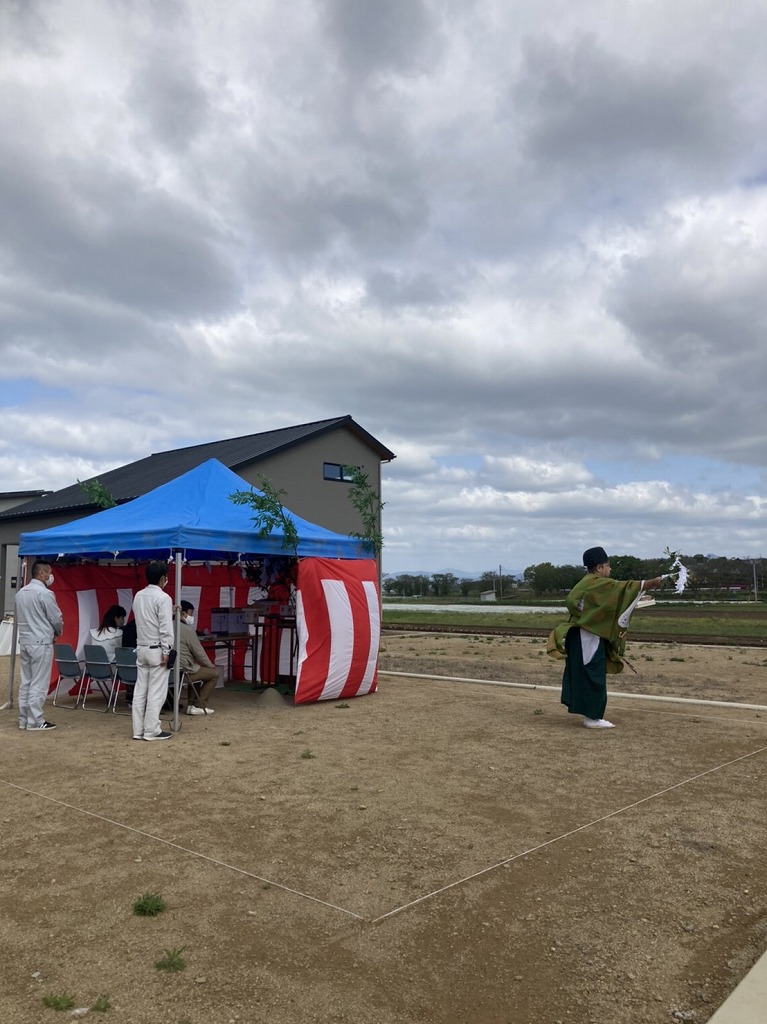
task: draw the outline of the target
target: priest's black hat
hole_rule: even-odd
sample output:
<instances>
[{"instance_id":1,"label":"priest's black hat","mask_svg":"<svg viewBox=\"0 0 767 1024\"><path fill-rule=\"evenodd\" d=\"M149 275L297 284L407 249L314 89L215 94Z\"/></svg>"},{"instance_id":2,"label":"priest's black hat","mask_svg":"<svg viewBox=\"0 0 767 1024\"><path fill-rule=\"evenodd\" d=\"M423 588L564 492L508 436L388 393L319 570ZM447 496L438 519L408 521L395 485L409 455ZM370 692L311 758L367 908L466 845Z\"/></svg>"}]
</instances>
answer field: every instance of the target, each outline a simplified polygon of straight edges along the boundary
<instances>
[{"instance_id":1,"label":"priest's black hat","mask_svg":"<svg viewBox=\"0 0 767 1024\"><path fill-rule=\"evenodd\" d=\"M597 546L586 550L583 554L583 562L585 566L589 571L599 565L609 561L608 555L602 547Z\"/></svg>"}]
</instances>

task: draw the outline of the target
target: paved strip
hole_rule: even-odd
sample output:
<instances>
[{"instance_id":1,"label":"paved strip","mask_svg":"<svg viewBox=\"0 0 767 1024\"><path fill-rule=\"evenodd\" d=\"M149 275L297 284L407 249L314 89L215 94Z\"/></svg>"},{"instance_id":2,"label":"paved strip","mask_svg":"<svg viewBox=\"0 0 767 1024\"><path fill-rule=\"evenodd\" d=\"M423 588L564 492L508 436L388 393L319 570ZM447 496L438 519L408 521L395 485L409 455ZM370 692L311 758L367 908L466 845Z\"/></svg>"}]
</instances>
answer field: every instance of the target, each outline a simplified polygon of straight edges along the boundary
<instances>
[{"instance_id":1,"label":"paved strip","mask_svg":"<svg viewBox=\"0 0 767 1024\"><path fill-rule=\"evenodd\" d=\"M763 1024L767 1018L767 953L765 953L710 1019L708 1024Z\"/></svg>"}]
</instances>

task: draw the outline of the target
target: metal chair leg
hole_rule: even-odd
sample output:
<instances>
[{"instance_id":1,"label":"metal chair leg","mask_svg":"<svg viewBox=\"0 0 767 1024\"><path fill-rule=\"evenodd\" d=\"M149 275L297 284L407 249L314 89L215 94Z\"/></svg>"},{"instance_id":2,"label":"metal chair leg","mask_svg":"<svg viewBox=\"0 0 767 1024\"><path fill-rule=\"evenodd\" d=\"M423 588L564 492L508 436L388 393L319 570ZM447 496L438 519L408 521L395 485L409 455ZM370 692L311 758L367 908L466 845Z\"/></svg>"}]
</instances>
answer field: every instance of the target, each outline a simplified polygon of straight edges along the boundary
<instances>
[{"instance_id":1,"label":"metal chair leg","mask_svg":"<svg viewBox=\"0 0 767 1024\"><path fill-rule=\"evenodd\" d=\"M111 692L111 688L107 691L104 680L99 679L88 676L88 681L95 683L102 695L107 701L106 706L103 710L104 714L108 712L110 708ZM86 707L86 703L89 687L86 685L82 703L82 709L97 712L102 710L100 709Z\"/></svg>"},{"instance_id":2,"label":"metal chair leg","mask_svg":"<svg viewBox=\"0 0 767 1024\"><path fill-rule=\"evenodd\" d=\"M113 714L123 716L129 716L133 713L130 709L126 711L117 711L117 703L119 699L120 691L120 686L124 685L126 694L134 689L134 685L130 685L122 683L118 676L115 681L110 695L111 709Z\"/></svg>"},{"instance_id":3,"label":"metal chair leg","mask_svg":"<svg viewBox=\"0 0 767 1024\"><path fill-rule=\"evenodd\" d=\"M81 699L83 696L83 690L84 680L82 675L77 679L67 676L60 676L55 688L52 700L52 705L66 710L76 710L80 704ZM64 682L76 683L78 687L74 704L67 704L57 703L60 688Z\"/></svg>"}]
</instances>

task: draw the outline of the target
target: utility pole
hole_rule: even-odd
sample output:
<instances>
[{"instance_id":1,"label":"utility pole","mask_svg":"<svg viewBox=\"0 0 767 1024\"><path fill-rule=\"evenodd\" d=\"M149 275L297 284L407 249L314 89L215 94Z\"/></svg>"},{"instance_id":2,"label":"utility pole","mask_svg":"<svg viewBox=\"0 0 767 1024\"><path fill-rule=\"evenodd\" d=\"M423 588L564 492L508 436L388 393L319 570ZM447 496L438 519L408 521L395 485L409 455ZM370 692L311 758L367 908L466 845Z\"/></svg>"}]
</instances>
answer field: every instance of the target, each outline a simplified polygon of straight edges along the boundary
<instances>
[{"instance_id":1,"label":"utility pole","mask_svg":"<svg viewBox=\"0 0 767 1024\"><path fill-rule=\"evenodd\" d=\"M502 600L503 598L503 584L502 571L502 567L499 563L499 599Z\"/></svg>"},{"instance_id":2,"label":"utility pole","mask_svg":"<svg viewBox=\"0 0 767 1024\"><path fill-rule=\"evenodd\" d=\"M756 561L752 559L753 579L753 587L754 601L756 602L758 599L757 574L756 567Z\"/></svg>"}]
</instances>

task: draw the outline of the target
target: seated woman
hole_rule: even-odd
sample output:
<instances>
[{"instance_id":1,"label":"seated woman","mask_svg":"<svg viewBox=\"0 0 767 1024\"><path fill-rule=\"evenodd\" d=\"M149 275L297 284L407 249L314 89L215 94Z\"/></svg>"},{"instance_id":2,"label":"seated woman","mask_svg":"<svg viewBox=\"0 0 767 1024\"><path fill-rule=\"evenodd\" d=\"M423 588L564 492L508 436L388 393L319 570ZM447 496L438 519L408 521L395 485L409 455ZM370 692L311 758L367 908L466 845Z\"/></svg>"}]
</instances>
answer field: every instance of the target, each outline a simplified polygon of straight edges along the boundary
<instances>
[{"instance_id":1,"label":"seated woman","mask_svg":"<svg viewBox=\"0 0 767 1024\"><path fill-rule=\"evenodd\" d=\"M126 612L124 608L118 605L113 605L105 613L98 627L90 629L91 642L104 647L107 652L110 661L115 661L115 648L122 645L123 626L126 618Z\"/></svg>"}]
</instances>

